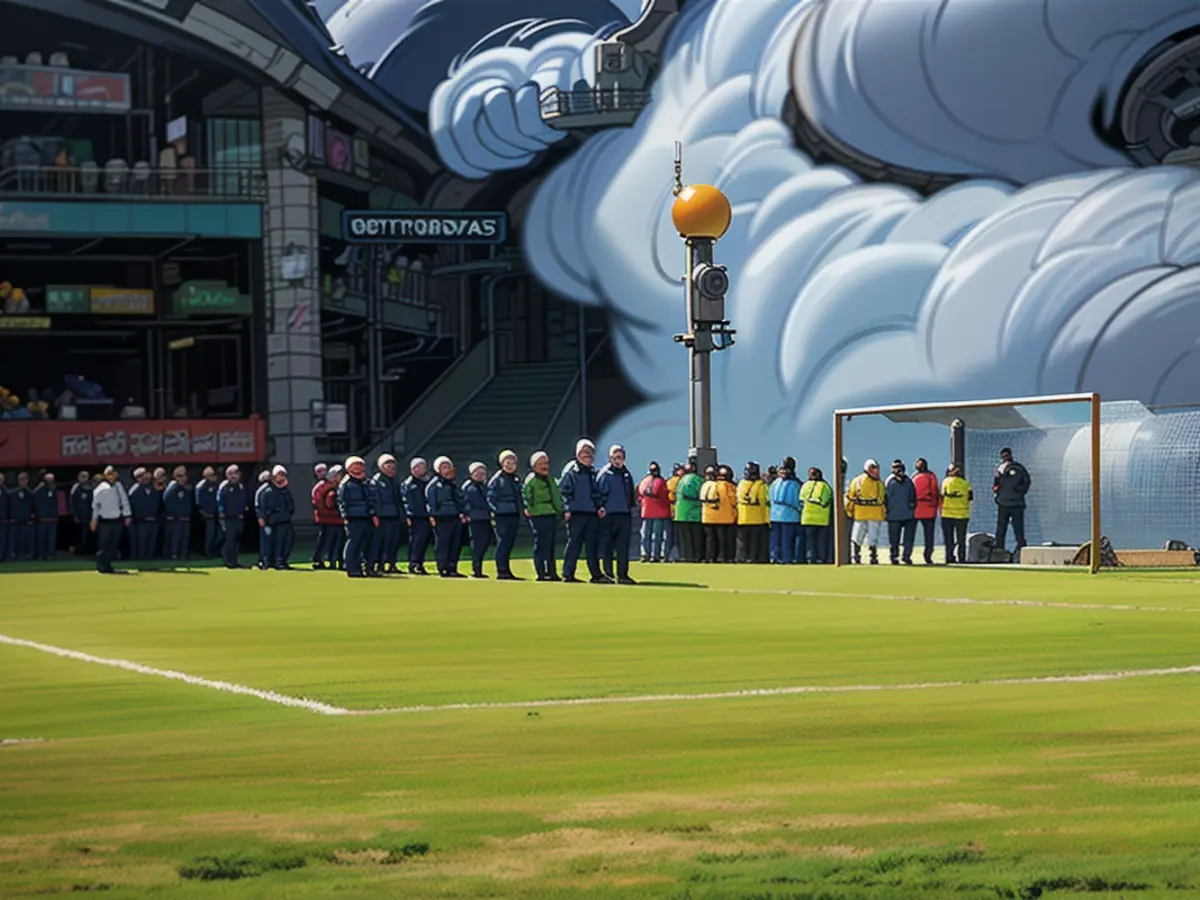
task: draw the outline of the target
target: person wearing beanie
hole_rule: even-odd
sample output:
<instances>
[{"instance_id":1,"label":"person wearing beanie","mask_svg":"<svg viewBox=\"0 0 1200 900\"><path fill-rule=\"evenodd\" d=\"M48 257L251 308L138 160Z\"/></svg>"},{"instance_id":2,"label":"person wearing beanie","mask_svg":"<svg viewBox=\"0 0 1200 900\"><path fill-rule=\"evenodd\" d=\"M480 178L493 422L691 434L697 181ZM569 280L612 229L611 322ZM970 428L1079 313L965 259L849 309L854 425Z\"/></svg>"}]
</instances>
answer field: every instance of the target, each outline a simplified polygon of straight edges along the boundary
<instances>
[{"instance_id":1,"label":"person wearing beanie","mask_svg":"<svg viewBox=\"0 0 1200 900\"><path fill-rule=\"evenodd\" d=\"M397 462L391 454L382 454L377 460L377 472L370 481L375 494L376 510L379 522L372 544L371 566L376 575L399 574L396 563L401 539L400 518L402 507L401 487L397 479Z\"/></svg>"},{"instance_id":2,"label":"person wearing beanie","mask_svg":"<svg viewBox=\"0 0 1200 900\"><path fill-rule=\"evenodd\" d=\"M166 528L165 544L167 556L174 561L187 561L193 506L193 493L187 482L187 469L183 466L178 466L173 470L171 483L167 485L163 495L163 506Z\"/></svg>"},{"instance_id":3,"label":"person wearing beanie","mask_svg":"<svg viewBox=\"0 0 1200 900\"><path fill-rule=\"evenodd\" d=\"M462 526L470 521L465 498L461 489L454 481L455 469L450 457L440 456L434 462L435 475L430 481L426 489L426 500L435 543L435 556L440 576L444 578L460 578L464 577L458 570L462 544Z\"/></svg>"},{"instance_id":4,"label":"person wearing beanie","mask_svg":"<svg viewBox=\"0 0 1200 900\"><path fill-rule=\"evenodd\" d=\"M372 537L379 524L374 501L374 493L367 479L365 462L361 457L353 456L347 459L345 465L346 476L341 480L337 492L339 511L345 523L346 540L343 557L347 576L353 578L374 576L368 564Z\"/></svg>"},{"instance_id":5,"label":"person wearing beanie","mask_svg":"<svg viewBox=\"0 0 1200 900\"><path fill-rule=\"evenodd\" d=\"M315 484L323 481L328 471L328 465L322 462L314 465L313 474Z\"/></svg>"},{"instance_id":6,"label":"person wearing beanie","mask_svg":"<svg viewBox=\"0 0 1200 900\"><path fill-rule=\"evenodd\" d=\"M705 537L705 559L709 562L734 563L736 558L737 491L733 481L733 470L724 464L717 468L709 467L706 471L706 478L711 475L711 480L707 480L701 491L702 515Z\"/></svg>"},{"instance_id":7,"label":"person wearing beanie","mask_svg":"<svg viewBox=\"0 0 1200 900\"><path fill-rule=\"evenodd\" d=\"M791 466L795 461L788 457L778 469L778 477L769 487L769 542L769 558L772 563L785 565L800 561L794 555L797 544L796 534L800 528L802 505L800 495L802 487Z\"/></svg>"},{"instance_id":8,"label":"person wearing beanie","mask_svg":"<svg viewBox=\"0 0 1200 900\"><path fill-rule=\"evenodd\" d=\"M219 486L217 492L217 501L218 517L223 532L222 553L225 566L230 569L240 568L238 553L245 523L245 516L247 509L247 498L245 488L241 481L241 470L235 465L229 465L225 471L225 479Z\"/></svg>"},{"instance_id":9,"label":"person wearing beanie","mask_svg":"<svg viewBox=\"0 0 1200 900\"><path fill-rule=\"evenodd\" d=\"M922 457L915 460L912 480L916 496L915 518L922 531L925 565L934 564L935 528L941 504L940 485L937 476L929 470L927 460Z\"/></svg>"},{"instance_id":10,"label":"person wearing beanie","mask_svg":"<svg viewBox=\"0 0 1200 900\"><path fill-rule=\"evenodd\" d=\"M962 466L955 464L947 468L947 476L941 486L942 520L946 564L967 563L967 538L970 513L970 505L973 500L973 492L971 484L963 476Z\"/></svg>"},{"instance_id":11,"label":"person wearing beanie","mask_svg":"<svg viewBox=\"0 0 1200 900\"><path fill-rule=\"evenodd\" d=\"M401 497L408 530L408 573L418 575L426 575L425 559L432 534L426 500L426 493L429 481L428 474L428 465L425 459L419 457L410 460L410 475L401 486Z\"/></svg>"},{"instance_id":12,"label":"person wearing beanie","mask_svg":"<svg viewBox=\"0 0 1200 900\"><path fill-rule=\"evenodd\" d=\"M664 547L666 525L670 523L671 510L670 493L667 481L663 479L660 467L657 462L651 462L648 467L647 475L639 483L637 490L640 507L641 531L641 562L663 562L665 558Z\"/></svg>"},{"instance_id":13,"label":"person wearing beanie","mask_svg":"<svg viewBox=\"0 0 1200 900\"><path fill-rule=\"evenodd\" d=\"M563 561L563 581L567 583L579 583L575 575L580 554L584 552L592 583L612 583L601 571L599 563L599 525L605 514L596 479L596 471L593 465L595 457L595 445L587 439L577 441L575 458L563 468L559 481L559 488L565 508L564 517L567 524L568 539Z\"/></svg>"},{"instance_id":14,"label":"person wearing beanie","mask_svg":"<svg viewBox=\"0 0 1200 900\"><path fill-rule=\"evenodd\" d=\"M769 465L763 477L763 481L767 485L768 491L770 487L779 476L779 468L775 465Z\"/></svg>"},{"instance_id":15,"label":"person wearing beanie","mask_svg":"<svg viewBox=\"0 0 1200 900\"><path fill-rule=\"evenodd\" d=\"M702 505L700 501L701 492L704 482L698 471L695 458L689 460L676 486L675 495L674 524L679 549L680 561L694 563L703 561L705 545L702 521Z\"/></svg>"},{"instance_id":16,"label":"person wearing beanie","mask_svg":"<svg viewBox=\"0 0 1200 900\"><path fill-rule=\"evenodd\" d=\"M130 530L130 542L131 558L137 560L150 560L153 556L158 535L161 505L161 495L154 489L152 473L143 467L139 467L132 473L136 482L129 492L129 500L133 515L133 524Z\"/></svg>"},{"instance_id":17,"label":"person wearing beanie","mask_svg":"<svg viewBox=\"0 0 1200 900\"><path fill-rule=\"evenodd\" d=\"M686 466L677 462L672 464L670 476L666 481L669 503L669 515L664 527L664 562L677 562L681 557L675 519L675 509L678 484L686 472Z\"/></svg>"},{"instance_id":18,"label":"person wearing beanie","mask_svg":"<svg viewBox=\"0 0 1200 900\"><path fill-rule=\"evenodd\" d=\"M536 579L540 582L556 582L561 580L555 570L555 542L557 519L565 514L565 508L557 482L550 474L550 457L543 451L536 451L530 459L531 470L523 482L523 507L533 533Z\"/></svg>"},{"instance_id":19,"label":"person wearing beanie","mask_svg":"<svg viewBox=\"0 0 1200 900\"><path fill-rule=\"evenodd\" d=\"M629 574L632 534L632 513L637 502L636 488L631 474L625 464L626 456L624 448L618 444L613 444L609 451L609 462L597 474L596 481L604 514L600 527L600 556L604 576L610 581L614 580L623 585L636 584Z\"/></svg>"},{"instance_id":20,"label":"person wearing beanie","mask_svg":"<svg viewBox=\"0 0 1200 900\"><path fill-rule=\"evenodd\" d=\"M291 569L290 558L294 542L294 521L295 508L294 499L288 486L289 482L287 470L281 465L276 465L270 473L271 479L259 505L260 524L268 538L267 564L278 570Z\"/></svg>"},{"instance_id":21,"label":"person wearing beanie","mask_svg":"<svg viewBox=\"0 0 1200 900\"><path fill-rule=\"evenodd\" d=\"M523 580L512 574L510 561L511 553L516 540L519 523L524 511L523 489L518 472L518 457L514 451L504 450L498 457L500 468L487 483L486 498L492 516L496 541L495 562L498 580L512 581Z\"/></svg>"},{"instance_id":22,"label":"person wearing beanie","mask_svg":"<svg viewBox=\"0 0 1200 900\"><path fill-rule=\"evenodd\" d=\"M486 464L481 461L471 462L468 468L469 477L462 483L461 488L467 509L469 538L472 561L472 578L483 579L487 577L483 570L483 566L492 537L491 510L488 500L487 469Z\"/></svg>"},{"instance_id":23,"label":"person wearing beanie","mask_svg":"<svg viewBox=\"0 0 1200 900\"><path fill-rule=\"evenodd\" d=\"M743 479L737 484L737 536L736 561L746 563L766 563L768 559L769 511L770 502L767 485L761 480L761 470L759 464L750 460L744 468Z\"/></svg>"},{"instance_id":24,"label":"person wearing beanie","mask_svg":"<svg viewBox=\"0 0 1200 900\"><path fill-rule=\"evenodd\" d=\"M828 560L828 545L831 534L830 522L832 517L834 497L832 488L823 478L823 473L819 468L811 467L808 471L808 479L801 488L800 497L802 506L801 525L807 554L799 557L799 561L811 564L825 564Z\"/></svg>"},{"instance_id":25,"label":"person wearing beanie","mask_svg":"<svg viewBox=\"0 0 1200 900\"><path fill-rule=\"evenodd\" d=\"M264 570L269 566L270 546L270 536L261 513L261 503L270 487L271 475L271 470L264 470L259 473L258 480L259 484L254 494L252 504L254 517L259 523L259 558L257 564L258 570Z\"/></svg>"},{"instance_id":26,"label":"person wearing beanie","mask_svg":"<svg viewBox=\"0 0 1200 900\"><path fill-rule=\"evenodd\" d=\"M846 494L845 505L846 516L853 522L851 534L852 557L855 564L860 564L862 547L866 545L870 550L870 565L878 565L878 546L886 517L886 503L883 483L880 479L879 466L873 458L864 462L864 471L852 480Z\"/></svg>"},{"instance_id":27,"label":"person wearing beanie","mask_svg":"<svg viewBox=\"0 0 1200 900\"><path fill-rule=\"evenodd\" d=\"M342 554L345 538L345 523L341 516L337 500L337 491L345 471L339 463L327 468L324 479L313 489L312 496L315 522L319 529L312 566L316 570L343 568Z\"/></svg>"},{"instance_id":28,"label":"person wearing beanie","mask_svg":"<svg viewBox=\"0 0 1200 900\"><path fill-rule=\"evenodd\" d=\"M890 563L895 566L901 562L905 565L912 565L912 554L917 524L915 516L917 505L917 497L914 483L907 475L904 463L898 459L893 462L891 474L885 482L885 502L889 539Z\"/></svg>"}]
</instances>

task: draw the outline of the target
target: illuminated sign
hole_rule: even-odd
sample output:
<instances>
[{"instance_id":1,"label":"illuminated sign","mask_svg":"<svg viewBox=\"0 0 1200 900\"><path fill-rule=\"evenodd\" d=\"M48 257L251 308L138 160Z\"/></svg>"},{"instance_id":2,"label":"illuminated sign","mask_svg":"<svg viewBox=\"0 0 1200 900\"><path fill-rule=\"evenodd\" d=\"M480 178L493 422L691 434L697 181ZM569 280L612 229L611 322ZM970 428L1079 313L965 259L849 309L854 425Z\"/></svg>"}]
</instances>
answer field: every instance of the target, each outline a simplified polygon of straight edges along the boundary
<instances>
[{"instance_id":1,"label":"illuminated sign","mask_svg":"<svg viewBox=\"0 0 1200 900\"><path fill-rule=\"evenodd\" d=\"M507 218L504 212L445 211L347 211L342 214L343 239L351 243L430 243L453 244L499 244L505 242L507 235Z\"/></svg>"},{"instance_id":2,"label":"illuminated sign","mask_svg":"<svg viewBox=\"0 0 1200 900\"><path fill-rule=\"evenodd\" d=\"M52 314L89 314L91 310L91 287L74 285L48 285L45 290L45 312Z\"/></svg>"},{"instance_id":3,"label":"illuminated sign","mask_svg":"<svg viewBox=\"0 0 1200 900\"><path fill-rule=\"evenodd\" d=\"M90 296L92 313L108 315L138 315L153 314L155 309L154 292L149 289L133 289L92 287Z\"/></svg>"},{"instance_id":4,"label":"illuminated sign","mask_svg":"<svg viewBox=\"0 0 1200 900\"><path fill-rule=\"evenodd\" d=\"M130 75L122 73L96 72L57 67L4 64L0 66L0 110L43 110L56 112L95 113L125 113L131 109Z\"/></svg>"},{"instance_id":5,"label":"illuminated sign","mask_svg":"<svg viewBox=\"0 0 1200 900\"><path fill-rule=\"evenodd\" d=\"M51 319L43 317L30 317L26 316L14 317L8 317L0 316L0 330L48 330L51 326Z\"/></svg>"},{"instance_id":6,"label":"illuminated sign","mask_svg":"<svg viewBox=\"0 0 1200 900\"><path fill-rule=\"evenodd\" d=\"M183 284L174 294L172 300L172 311L178 315L204 315L219 314L234 315L249 315L252 311L252 301L250 297L237 291L237 289L219 281L190 281Z\"/></svg>"}]
</instances>

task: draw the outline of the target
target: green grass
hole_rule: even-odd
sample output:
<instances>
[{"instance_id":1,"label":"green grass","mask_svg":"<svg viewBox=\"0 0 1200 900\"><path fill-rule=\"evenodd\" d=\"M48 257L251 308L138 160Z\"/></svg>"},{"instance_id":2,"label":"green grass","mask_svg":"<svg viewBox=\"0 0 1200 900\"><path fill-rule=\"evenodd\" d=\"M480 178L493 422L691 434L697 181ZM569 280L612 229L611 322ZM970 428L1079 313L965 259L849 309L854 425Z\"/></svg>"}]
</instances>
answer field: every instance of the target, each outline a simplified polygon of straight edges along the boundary
<instances>
[{"instance_id":1,"label":"green grass","mask_svg":"<svg viewBox=\"0 0 1200 900\"><path fill-rule=\"evenodd\" d=\"M2 897L102 891L105 897L683 898L717 900L1100 897L1180 900L1200 895L1200 718L1196 717L1197 675L1086 683L963 686L940 689L330 717L171 681L0 644L0 739L44 739L0 747L0 893ZM0 575L0 634L357 709L826 685L961 682L1200 664L1200 592L1190 574L1123 572L1097 576L1063 572L636 566L637 589L405 579L353 582L332 573L199 571L104 578L85 572ZM1049 601L1079 608L920 602L916 598ZM1093 604L1155 607L1154 611L1094 609Z\"/></svg>"}]
</instances>

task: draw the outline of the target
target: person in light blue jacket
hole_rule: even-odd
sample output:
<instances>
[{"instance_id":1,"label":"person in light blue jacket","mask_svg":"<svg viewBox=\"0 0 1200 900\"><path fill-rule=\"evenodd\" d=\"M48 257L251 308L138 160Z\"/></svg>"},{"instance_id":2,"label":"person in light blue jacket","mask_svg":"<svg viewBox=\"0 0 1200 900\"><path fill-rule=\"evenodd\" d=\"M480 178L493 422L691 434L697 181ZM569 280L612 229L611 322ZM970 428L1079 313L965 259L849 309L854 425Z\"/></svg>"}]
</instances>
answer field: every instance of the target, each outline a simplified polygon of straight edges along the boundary
<instances>
[{"instance_id":1,"label":"person in light blue jacket","mask_svg":"<svg viewBox=\"0 0 1200 900\"><path fill-rule=\"evenodd\" d=\"M794 472L794 463L789 456L779 468L779 477L770 484L768 491L770 506L769 512L770 524L770 561L775 564L792 564L801 518L802 506L800 499L801 484Z\"/></svg>"}]
</instances>

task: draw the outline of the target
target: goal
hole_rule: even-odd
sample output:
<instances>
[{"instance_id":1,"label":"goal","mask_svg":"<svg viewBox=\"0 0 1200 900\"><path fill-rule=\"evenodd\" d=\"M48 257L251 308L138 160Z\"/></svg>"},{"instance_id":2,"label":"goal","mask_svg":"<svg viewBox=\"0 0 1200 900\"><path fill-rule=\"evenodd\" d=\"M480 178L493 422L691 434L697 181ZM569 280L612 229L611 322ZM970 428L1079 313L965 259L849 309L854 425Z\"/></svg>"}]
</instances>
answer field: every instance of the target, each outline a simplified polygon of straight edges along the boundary
<instances>
[{"instance_id":1,"label":"goal","mask_svg":"<svg viewBox=\"0 0 1200 900\"><path fill-rule=\"evenodd\" d=\"M930 470L941 479L950 461L960 462L975 494L970 506L968 561L1007 563L1011 560L995 546L999 516L991 488L1002 448L1011 448L1014 459L1027 469L1032 480L1024 516L1027 547L1010 561L1024 566L1073 565L1093 571L1109 565L1154 568L1192 568L1200 562L1200 486L1200 404L1157 406L1130 401L1103 402L1097 394L1064 395L837 410L834 415L834 473L848 460L846 478L829 478L839 491L838 524L834 533L837 562L844 565L851 555L843 502L846 483L858 474L868 456L880 462L882 478L888 477L893 459L903 459L911 473L916 456L927 458ZM935 529L936 559L943 561L941 523ZM1014 549L1014 532L1008 528L1007 549Z\"/></svg>"}]
</instances>

